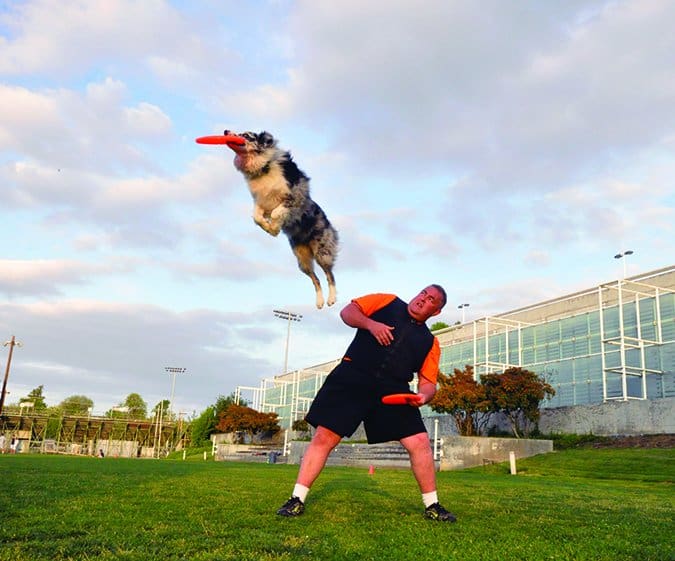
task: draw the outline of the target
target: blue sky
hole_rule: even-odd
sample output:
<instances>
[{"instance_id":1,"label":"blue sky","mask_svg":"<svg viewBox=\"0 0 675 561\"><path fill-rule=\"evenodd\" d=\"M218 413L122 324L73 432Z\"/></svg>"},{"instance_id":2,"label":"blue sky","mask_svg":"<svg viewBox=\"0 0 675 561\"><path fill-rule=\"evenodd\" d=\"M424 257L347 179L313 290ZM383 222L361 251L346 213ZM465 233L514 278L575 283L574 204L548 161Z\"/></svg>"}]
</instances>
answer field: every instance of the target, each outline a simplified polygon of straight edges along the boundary
<instances>
[{"instance_id":1,"label":"blue sky","mask_svg":"<svg viewBox=\"0 0 675 561\"><path fill-rule=\"evenodd\" d=\"M466 320L505 311L616 279L622 274L622 263L612 256L628 248L635 252L626 262L629 275L673 264L675 211L675 76L673 69L675 5L667 0L538 2L402 1L231 1L31 0L0 3L0 230L4 242L0 262L0 333L24 342L14 354L8 390L11 404L42 383L50 406L75 393L91 397L100 413L138 391L151 407L171 391L166 365L188 368L176 382L175 411L197 412L240 385L254 386L283 370L286 324L271 312L280 308L303 314L303 321L292 326L288 368L302 368L337 358L353 335L337 314L351 298L370 292L394 292L407 300L432 281L445 285L450 303L438 319L451 324L461 317L456 305L467 302ZM312 193L340 233L341 248L336 270L338 304L316 311L311 283L298 270L285 238L272 238L253 224L251 198L227 148L197 145L194 138L224 130L270 130L312 180Z\"/></svg>"}]
</instances>

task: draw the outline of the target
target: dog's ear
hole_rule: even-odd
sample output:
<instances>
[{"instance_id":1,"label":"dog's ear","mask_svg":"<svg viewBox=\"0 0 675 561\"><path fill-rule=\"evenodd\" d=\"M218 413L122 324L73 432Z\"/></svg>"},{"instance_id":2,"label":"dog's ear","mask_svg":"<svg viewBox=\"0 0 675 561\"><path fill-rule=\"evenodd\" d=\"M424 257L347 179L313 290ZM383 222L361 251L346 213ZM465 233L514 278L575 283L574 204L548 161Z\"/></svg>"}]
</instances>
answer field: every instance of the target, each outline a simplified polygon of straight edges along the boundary
<instances>
[{"instance_id":1,"label":"dog's ear","mask_svg":"<svg viewBox=\"0 0 675 561\"><path fill-rule=\"evenodd\" d=\"M274 137L270 133L266 131L262 131L258 136L258 141L261 146L265 148L269 148L276 145L276 141Z\"/></svg>"}]
</instances>

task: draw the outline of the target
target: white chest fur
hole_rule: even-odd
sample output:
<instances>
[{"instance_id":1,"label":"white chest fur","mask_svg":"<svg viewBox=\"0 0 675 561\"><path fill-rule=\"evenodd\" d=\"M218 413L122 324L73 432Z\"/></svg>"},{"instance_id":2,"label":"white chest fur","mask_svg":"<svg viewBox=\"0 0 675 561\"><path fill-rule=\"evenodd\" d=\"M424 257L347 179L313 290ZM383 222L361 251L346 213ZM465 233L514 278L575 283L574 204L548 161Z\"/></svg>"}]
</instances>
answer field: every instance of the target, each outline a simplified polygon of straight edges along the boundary
<instances>
[{"instance_id":1,"label":"white chest fur","mask_svg":"<svg viewBox=\"0 0 675 561\"><path fill-rule=\"evenodd\" d=\"M284 202L289 190L281 169L278 164L272 164L268 173L262 175L248 180L248 185L253 198L258 206L265 212L270 212Z\"/></svg>"}]
</instances>

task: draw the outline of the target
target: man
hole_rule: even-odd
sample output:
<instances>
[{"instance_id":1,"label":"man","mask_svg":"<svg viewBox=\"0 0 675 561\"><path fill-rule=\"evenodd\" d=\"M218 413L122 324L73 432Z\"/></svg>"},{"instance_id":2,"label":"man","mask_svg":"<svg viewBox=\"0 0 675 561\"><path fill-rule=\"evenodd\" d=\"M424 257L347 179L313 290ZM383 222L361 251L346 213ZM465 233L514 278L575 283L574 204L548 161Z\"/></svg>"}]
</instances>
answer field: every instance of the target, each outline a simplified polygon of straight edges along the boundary
<instances>
[{"instance_id":1,"label":"man","mask_svg":"<svg viewBox=\"0 0 675 561\"><path fill-rule=\"evenodd\" d=\"M407 304L396 296L389 294L373 294L352 300L340 313L342 320L357 331L341 362L329 375L313 401L305 420L317 429L303 458L292 496L276 513L282 516L298 516L304 512L304 503L309 489L321 472L330 453L344 436L351 436L362 421L370 444L399 440L409 454L412 470L420 489L425 507L425 518L455 523L456 517L439 504L436 489L435 466L429 439L418 408L431 400L435 394L441 346L425 324L426 320L440 313L447 299L444 289L434 283L424 289ZM383 405L380 399L386 394L410 392L408 385L414 374L418 374L417 402L410 405Z\"/></svg>"}]
</instances>

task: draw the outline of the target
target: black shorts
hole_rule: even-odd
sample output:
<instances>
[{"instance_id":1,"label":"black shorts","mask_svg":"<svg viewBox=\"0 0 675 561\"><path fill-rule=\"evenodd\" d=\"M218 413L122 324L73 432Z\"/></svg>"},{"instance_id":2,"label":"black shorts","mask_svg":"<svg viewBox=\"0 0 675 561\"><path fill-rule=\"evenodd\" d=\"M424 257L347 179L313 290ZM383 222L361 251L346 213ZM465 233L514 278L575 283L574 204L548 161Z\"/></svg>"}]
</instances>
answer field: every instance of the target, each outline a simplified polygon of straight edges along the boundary
<instances>
[{"instance_id":1,"label":"black shorts","mask_svg":"<svg viewBox=\"0 0 675 561\"><path fill-rule=\"evenodd\" d=\"M314 399L305 419L313 427L324 426L342 437L351 436L363 421L368 443L372 444L390 441L398 441L406 437L426 431L419 409L409 405L385 405L381 403L381 397L386 394L409 392L409 388L406 382L385 381L358 370L344 360L328 376Z\"/></svg>"}]
</instances>

